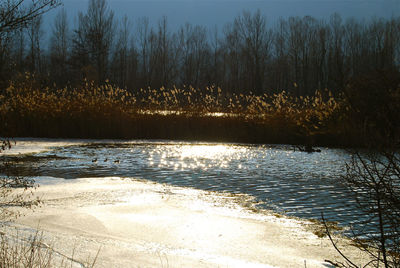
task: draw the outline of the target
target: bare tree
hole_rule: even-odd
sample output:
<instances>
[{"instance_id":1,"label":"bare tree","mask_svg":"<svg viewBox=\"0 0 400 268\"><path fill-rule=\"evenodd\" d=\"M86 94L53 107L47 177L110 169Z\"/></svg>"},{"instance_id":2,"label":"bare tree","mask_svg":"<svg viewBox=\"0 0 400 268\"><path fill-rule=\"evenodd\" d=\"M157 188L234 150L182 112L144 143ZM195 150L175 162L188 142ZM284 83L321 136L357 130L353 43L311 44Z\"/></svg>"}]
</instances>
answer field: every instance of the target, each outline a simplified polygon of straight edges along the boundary
<instances>
[{"instance_id":1,"label":"bare tree","mask_svg":"<svg viewBox=\"0 0 400 268\"><path fill-rule=\"evenodd\" d=\"M210 56L210 62L209 67L207 70L208 83L206 84L210 85L221 86L222 82L222 76L221 78L222 69L221 71L222 65L222 58L221 56L223 55L221 47L221 42L218 30L219 29L215 26L210 32L209 42Z\"/></svg>"},{"instance_id":2,"label":"bare tree","mask_svg":"<svg viewBox=\"0 0 400 268\"><path fill-rule=\"evenodd\" d=\"M114 35L114 13L108 6L106 0L89 0L87 14L79 13L78 18L78 27L75 31L74 40L73 39L75 51L78 58L83 56L89 61L89 65L84 61L80 64L87 76L91 76L92 79L99 83L103 83L106 79L108 74L109 58Z\"/></svg>"},{"instance_id":3,"label":"bare tree","mask_svg":"<svg viewBox=\"0 0 400 268\"><path fill-rule=\"evenodd\" d=\"M289 62L288 41L288 25L287 21L281 18L276 26L274 30L273 42L272 51L272 58L271 63L268 74L268 83L269 87L275 90L283 90L290 91L292 87L294 80L292 76L291 69L292 69Z\"/></svg>"},{"instance_id":4,"label":"bare tree","mask_svg":"<svg viewBox=\"0 0 400 268\"><path fill-rule=\"evenodd\" d=\"M18 73L26 71L49 70L49 79L62 86L69 81L78 85L84 78L102 83L109 78L117 85L134 89L144 87L179 86L184 84L199 87L214 85L222 87L224 91L247 92L251 91L257 94L271 93L285 90L295 95L312 95L316 90L327 88L335 94L340 94L344 89L346 81L353 77L378 69L397 70L400 65L400 18L363 20L349 19L345 21L337 14L332 15L327 21L310 17L292 17L280 20L272 29L260 11L254 13L244 12L224 27L220 36L217 31L211 33L201 26L184 25L177 31L171 31L168 27L167 18L163 16L153 28L146 17L135 23L137 31L131 32L132 27L127 18L122 19L118 28L115 22L113 12L108 6L106 0L89 0L88 10L78 14L74 31L69 32L65 11L59 13L54 23L49 54L38 46L36 28L32 22L41 14L57 5L59 0L47 0L33 1L33 6L29 5L29 0L9 0L0 2L0 80L6 84L8 79ZM45 60L48 54L51 60Z\"/></svg>"},{"instance_id":5,"label":"bare tree","mask_svg":"<svg viewBox=\"0 0 400 268\"><path fill-rule=\"evenodd\" d=\"M238 34L243 62L246 67L245 77L248 82L247 88L258 94L262 94L264 85L264 77L266 69L266 62L271 53L272 31L268 30L266 24L266 18L262 16L259 10L256 13L252 14L248 12L243 12L243 14L235 19L233 26Z\"/></svg>"},{"instance_id":6,"label":"bare tree","mask_svg":"<svg viewBox=\"0 0 400 268\"><path fill-rule=\"evenodd\" d=\"M334 90L338 88L343 89L346 77L345 76L345 57L344 44L345 30L343 25L341 16L336 13L331 16L329 24L330 34L330 38L328 54L328 76L330 80L330 84L328 86Z\"/></svg>"},{"instance_id":7,"label":"bare tree","mask_svg":"<svg viewBox=\"0 0 400 268\"><path fill-rule=\"evenodd\" d=\"M242 84L241 74L242 75L244 67L241 63L240 39L239 34L236 28L231 23L224 26L224 39L223 44L221 49L224 51L223 70L222 74L223 78L223 84L225 88L230 91L239 91L250 90Z\"/></svg>"},{"instance_id":8,"label":"bare tree","mask_svg":"<svg viewBox=\"0 0 400 268\"><path fill-rule=\"evenodd\" d=\"M187 24L179 30L179 35L180 45L182 61L181 70L181 80L184 85L190 85L196 88L200 87L200 85L205 85L204 79L205 69L208 64L208 53L209 49L207 41L207 30L203 27Z\"/></svg>"},{"instance_id":9,"label":"bare tree","mask_svg":"<svg viewBox=\"0 0 400 268\"><path fill-rule=\"evenodd\" d=\"M24 0L8 0L0 2L0 34L14 31L15 30L26 27L33 19L60 5L60 0L38 0L34 1Z\"/></svg>"},{"instance_id":10,"label":"bare tree","mask_svg":"<svg viewBox=\"0 0 400 268\"><path fill-rule=\"evenodd\" d=\"M24 33L24 29L20 29L14 32L13 47L14 48L13 53L13 58L14 62L15 70L19 72L23 72L25 69L25 64L26 44L26 38Z\"/></svg>"},{"instance_id":11,"label":"bare tree","mask_svg":"<svg viewBox=\"0 0 400 268\"><path fill-rule=\"evenodd\" d=\"M157 46L156 53L153 58L154 62L151 66L157 70L156 75L158 77L154 77L155 85L157 87L167 87L172 84L172 81L176 72L174 72L175 59L174 54L172 41L171 34L168 28L168 22L167 17L163 16L161 20L159 20L158 25L158 30L156 38Z\"/></svg>"},{"instance_id":12,"label":"bare tree","mask_svg":"<svg viewBox=\"0 0 400 268\"><path fill-rule=\"evenodd\" d=\"M171 86L176 79L177 75L177 54L176 52L177 42L173 42L177 40L176 35L173 35L168 28L168 22L166 17L163 17L158 23L156 30L152 28L148 29L148 21L145 19L139 27L140 32L139 35L140 40L139 51L146 53L142 55L142 69L143 75L146 79L147 85L145 86L150 86L154 88L167 87Z\"/></svg>"},{"instance_id":13,"label":"bare tree","mask_svg":"<svg viewBox=\"0 0 400 268\"><path fill-rule=\"evenodd\" d=\"M113 55L112 67L114 76L114 82L117 82L121 87L126 87L128 78L129 55L131 51L129 46L130 44L131 34L130 29L133 27L127 16L124 16L120 24L120 28L117 37L117 41L115 45L115 49Z\"/></svg>"},{"instance_id":14,"label":"bare tree","mask_svg":"<svg viewBox=\"0 0 400 268\"><path fill-rule=\"evenodd\" d=\"M9 77L11 72L12 58L11 60L10 56L12 49L12 34L8 33L3 35L0 39L0 85L2 86L7 84L7 77Z\"/></svg>"},{"instance_id":15,"label":"bare tree","mask_svg":"<svg viewBox=\"0 0 400 268\"><path fill-rule=\"evenodd\" d=\"M149 23L149 18L145 17L138 19L137 23L136 46L138 50L139 56L139 65L140 81L140 85L143 87L149 86L150 81L149 70L149 63L150 59L149 57L150 53L149 48L149 36L150 32Z\"/></svg>"},{"instance_id":16,"label":"bare tree","mask_svg":"<svg viewBox=\"0 0 400 268\"><path fill-rule=\"evenodd\" d=\"M58 14L54 22L52 31L52 35L50 41L50 62L51 66L50 70L54 80L60 86L64 86L67 82L69 77L68 76L69 72L68 59L70 53L71 41L70 31L68 26L67 13L63 8Z\"/></svg>"},{"instance_id":17,"label":"bare tree","mask_svg":"<svg viewBox=\"0 0 400 268\"><path fill-rule=\"evenodd\" d=\"M42 25L42 18L41 16L37 16L31 21L27 32L29 40L29 50L28 55L30 68L29 68L31 73L39 73L42 71L42 67L41 60L42 62L41 47L41 40L43 36Z\"/></svg>"}]
</instances>

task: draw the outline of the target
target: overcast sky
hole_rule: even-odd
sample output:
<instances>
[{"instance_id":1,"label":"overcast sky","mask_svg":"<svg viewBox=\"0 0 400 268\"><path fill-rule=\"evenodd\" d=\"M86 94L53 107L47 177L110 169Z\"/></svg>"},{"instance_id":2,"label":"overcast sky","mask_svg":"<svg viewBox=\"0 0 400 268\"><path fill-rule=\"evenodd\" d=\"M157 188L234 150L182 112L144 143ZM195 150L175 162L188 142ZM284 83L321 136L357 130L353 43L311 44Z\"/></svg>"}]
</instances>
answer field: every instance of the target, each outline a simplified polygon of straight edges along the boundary
<instances>
[{"instance_id":1,"label":"overcast sky","mask_svg":"<svg viewBox=\"0 0 400 268\"><path fill-rule=\"evenodd\" d=\"M341 14L343 18L352 17L358 18L385 17L400 16L400 0L213 0L108 0L108 4L115 13L116 17L121 17L126 14L134 23L139 18L145 16L149 18L151 23L156 23L163 15L167 16L170 29L174 30L186 22L196 25L203 25L209 27L213 27L216 25L220 27L229 22L244 10L255 11L258 9L265 15L270 23L276 22L279 17L302 16L309 15L318 18L327 18L335 12ZM74 18L79 11L85 12L88 4L88 0L63 0L64 6L71 20ZM52 11L46 20L52 20L57 11Z\"/></svg>"}]
</instances>

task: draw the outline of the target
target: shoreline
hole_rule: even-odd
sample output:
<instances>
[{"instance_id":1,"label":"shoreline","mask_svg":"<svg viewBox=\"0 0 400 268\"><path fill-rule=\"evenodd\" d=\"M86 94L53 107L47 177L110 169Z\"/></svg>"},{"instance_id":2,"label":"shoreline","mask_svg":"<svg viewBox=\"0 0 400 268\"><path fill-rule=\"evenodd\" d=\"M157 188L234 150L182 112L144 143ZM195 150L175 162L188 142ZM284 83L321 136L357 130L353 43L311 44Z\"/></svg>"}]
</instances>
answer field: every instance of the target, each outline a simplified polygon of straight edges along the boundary
<instances>
[{"instance_id":1,"label":"shoreline","mask_svg":"<svg viewBox=\"0 0 400 268\"><path fill-rule=\"evenodd\" d=\"M35 194L43 199L43 205L32 212L28 211L11 226L31 234L38 228L43 232L46 243L50 241L56 251L67 255L76 246L75 257L83 262L89 256L96 256L96 251L100 251L95 267L268 267L305 267L331 267L325 260L336 260L340 257L335 251L327 238L320 238L310 230L310 222L271 214L253 212L228 195L128 178L110 177L106 178L89 178L49 185L41 185ZM348 247L349 254L357 257L358 251Z\"/></svg>"},{"instance_id":2,"label":"shoreline","mask_svg":"<svg viewBox=\"0 0 400 268\"><path fill-rule=\"evenodd\" d=\"M52 137L14 137L10 139L13 147L9 150L0 151L0 155L11 155L24 154L39 153L53 147L57 147L75 145L82 145L92 143L96 143L100 144L105 143L135 143L142 144L140 143L161 144L191 144L196 143L204 145L213 144L224 144L250 146L286 146L298 150L298 146L302 146L305 144L287 143L266 143L229 141L217 140L211 140L203 139L205 140L187 139L176 139L130 138L74 138ZM313 148L344 149L353 149L356 147L341 146L337 145L337 146L322 145L312 145ZM17 150L22 148L24 150Z\"/></svg>"},{"instance_id":3,"label":"shoreline","mask_svg":"<svg viewBox=\"0 0 400 268\"><path fill-rule=\"evenodd\" d=\"M7 227L26 238L35 234L38 230L43 233L44 242L52 247L59 256L74 256L78 265L99 254L95 267L273 267L332 267L326 260L342 260L334 249L327 237L320 238L315 230L315 222L254 209L250 197L169 185L141 179L117 177L85 178L70 180L60 178L40 177L37 181L41 186L34 193L44 201L42 205L33 211L23 210L24 215ZM130 142L125 140L91 140L16 138L17 145L10 150L5 151L3 155L37 153L61 146L84 144L91 142ZM366 263L366 258L355 248L347 247L346 252L360 263ZM342 240L345 245L349 241Z\"/></svg>"}]
</instances>

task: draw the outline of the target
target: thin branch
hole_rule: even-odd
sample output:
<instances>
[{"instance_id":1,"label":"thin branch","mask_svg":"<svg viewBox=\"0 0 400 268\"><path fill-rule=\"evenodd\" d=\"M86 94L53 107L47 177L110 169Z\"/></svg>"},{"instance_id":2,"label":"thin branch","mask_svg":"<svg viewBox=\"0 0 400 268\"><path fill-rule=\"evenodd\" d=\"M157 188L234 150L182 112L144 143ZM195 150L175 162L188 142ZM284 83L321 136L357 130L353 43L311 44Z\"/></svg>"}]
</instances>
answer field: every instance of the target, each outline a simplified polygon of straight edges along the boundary
<instances>
[{"instance_id":1,"label":"thin branch","mask_svg":"<svg viewBox=\"0 0 400 268\"><path fill-rule=\"evenodd\" d=\"M326 232L332 244L335 249L348 263L352 265L352 267L353 267L357 268L358 266L353 263L350 259L345 256L337 246L335 242L334 242L332 237L328 226L324 217L323 212L321 212L322 221L325 227Z\"/></svg>"}]
</instances>

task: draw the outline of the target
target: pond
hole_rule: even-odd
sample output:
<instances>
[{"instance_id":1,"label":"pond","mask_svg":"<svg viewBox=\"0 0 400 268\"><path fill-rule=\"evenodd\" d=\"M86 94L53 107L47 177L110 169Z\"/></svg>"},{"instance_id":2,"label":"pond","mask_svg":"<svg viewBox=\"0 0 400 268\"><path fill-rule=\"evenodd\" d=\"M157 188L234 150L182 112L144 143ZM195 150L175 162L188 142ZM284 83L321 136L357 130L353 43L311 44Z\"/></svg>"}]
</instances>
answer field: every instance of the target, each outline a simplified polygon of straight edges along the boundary
<instances>
[{"instance_id":1,"label":"pond","mask_svg":"<svg viewBox=\"0 0 400 268\"><path fill-rule=\"evenodd\" d=\"M5 157L15 163L8 172L33 178L42 183L52 183L52 178L69 179L99 177L133 177L163 183L211 191L227 192L234 194L243 194L253 197L257 207L274 211L296 217L321 219L321 211L329 221L337 221L348 226L364 216L356 208L355 202L340 182L340 177L344 172L344 165L352 157L346 150L322 148L320 153L307 153L296 150L291 146L283 145L254 145L192 142L154 141L87 141L80 144L53 147L43 152Z\"/></svg>"}]
</instances>

